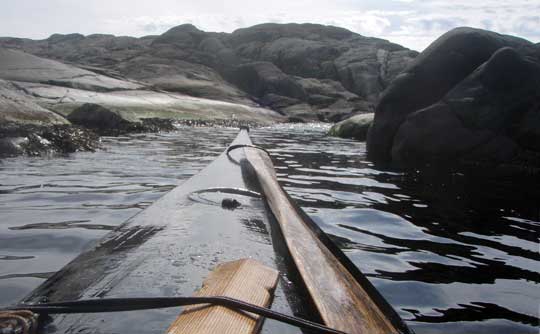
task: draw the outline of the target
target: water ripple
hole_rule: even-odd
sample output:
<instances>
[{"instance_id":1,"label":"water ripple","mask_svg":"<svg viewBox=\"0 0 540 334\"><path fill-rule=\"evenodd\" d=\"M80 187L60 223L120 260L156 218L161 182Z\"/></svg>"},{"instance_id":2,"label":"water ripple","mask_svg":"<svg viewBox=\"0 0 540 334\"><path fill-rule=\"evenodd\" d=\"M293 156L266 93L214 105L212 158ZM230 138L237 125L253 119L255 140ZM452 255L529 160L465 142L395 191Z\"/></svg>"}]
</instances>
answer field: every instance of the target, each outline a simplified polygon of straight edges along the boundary
<instances>
[{"instance_id":1,"label":"water ripple","mask_svg":"<svg viewBox=\"0 0 540 334\"><path fill-rule=\"evenodd\" d=\"M417 333L537 333L540 273L540 194L534 182L517 183L515 179L489 180L467 172L412 171L407 173L375 165L366 159L365 143L325 136L328 124L285 124L269 128L255 129L251 132L253 141L269 150L276 165L279 180L289 193L368 277ZM104 149L94 153L78 153L64 157L4 159L0 164L0 294L6 297L0 303L16 302L49 275L49 270L56 270L110 230L148 206L164 193L201 169L227 146L237 133L236 129L196 129L184 127L175 133L139 135L103 138ZM246 222L254 230L261 228L256 222Z\"/></svg>"},{"instance_id":2,"label":"water ripple","mask_svg":"<svg viewBox=\"0 0 540 334\"><path fill-rule=\"evenodd\" d=\"M415 171L408 173L378 167L366 160L365 144L347 140L325 137L315 130L284 129L262 129L253 135L258 143L271 152L279 172L279 180L291 195L333 239L371 280L409 323L417 333L536 333L538 324L538 306L540 299L537 286L540 282L539 212L540 193L533 184L512 184L513 180L486 180L467 172Z\"/></svg>"}]
</instances>

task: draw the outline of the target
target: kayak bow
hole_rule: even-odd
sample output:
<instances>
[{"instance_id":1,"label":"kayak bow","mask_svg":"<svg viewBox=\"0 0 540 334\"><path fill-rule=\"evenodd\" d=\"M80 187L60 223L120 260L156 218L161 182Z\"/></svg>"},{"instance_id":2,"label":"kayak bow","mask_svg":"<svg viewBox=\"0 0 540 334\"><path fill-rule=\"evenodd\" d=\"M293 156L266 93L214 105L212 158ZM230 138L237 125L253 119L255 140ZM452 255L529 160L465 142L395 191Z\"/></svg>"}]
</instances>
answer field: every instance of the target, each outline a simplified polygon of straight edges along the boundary
<instances>
[{"instance_id":1,"label":"kayak bow","mask_svg":"<svg viewBox=\"0 0 540 334\"><path fill-rule=\"evenodd\" d=\"M329 238L290 198L279 184L268 152L253 146L246 129L242 129L229 148L201 172L173 190L108 234L92 248L80 255L33 291L23 302L33 304L103 298L154 297L191 296L217 264L242 258L251 258L280 273L271 309L282 313L298 315L316 321L321 318L327 326L349 333L409 333L408 328L393 309L349 259L333 244ZM120 317L105 313L55 315L44 327L47 333L80 332L104 333L117 332L144 333L162 333L175 318L179 310L161 309L125 313ZM298 333L298 329L273 321L266 321L262 330L271 333ZM235 283L240 287L245 283Z\"/></svg>"}]
</instances>

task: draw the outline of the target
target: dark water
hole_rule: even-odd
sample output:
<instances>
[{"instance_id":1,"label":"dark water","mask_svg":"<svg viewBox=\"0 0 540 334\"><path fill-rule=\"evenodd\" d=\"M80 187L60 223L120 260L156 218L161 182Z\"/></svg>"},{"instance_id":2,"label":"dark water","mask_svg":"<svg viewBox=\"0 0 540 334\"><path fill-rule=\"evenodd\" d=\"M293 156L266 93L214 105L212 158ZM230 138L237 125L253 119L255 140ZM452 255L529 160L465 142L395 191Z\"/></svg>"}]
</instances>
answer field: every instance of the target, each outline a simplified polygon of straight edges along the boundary
<instances>
[{"instance_id":1,"label":"dark water","mask_svg":"<svg viewBox=\"0 0 540 334\"><path fill-rule=\"evenodd\" d=\"M291 195L333 238L375 285L417 333L537 333L540 296L540 210L540 195L534 183L517 184L512 180L486 180L465 173L439 174L426 172L406 174L374 167L365 157L365 144L353 141L325 137L325 126L286 126L252 131L253 140L271 151L283 184ZM164 193L205 166L236 136L236 129L202 129L182 128L177 133L145 135L103 139L104 150L94 153L79 153L64 157L6 159L0 163L0 305L16 302L108 231L146 207Z\"/></svg>"}]
</instances>

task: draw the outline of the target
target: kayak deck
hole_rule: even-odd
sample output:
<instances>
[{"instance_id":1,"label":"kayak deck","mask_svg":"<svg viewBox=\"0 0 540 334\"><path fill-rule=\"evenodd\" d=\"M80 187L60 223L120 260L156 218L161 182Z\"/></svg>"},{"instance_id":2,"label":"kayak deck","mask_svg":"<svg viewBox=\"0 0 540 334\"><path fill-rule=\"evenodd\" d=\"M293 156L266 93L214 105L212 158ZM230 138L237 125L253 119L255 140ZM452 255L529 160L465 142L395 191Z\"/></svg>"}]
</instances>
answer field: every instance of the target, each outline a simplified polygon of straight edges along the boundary
<instances>
[{"instance_id":1,"label":"kayak deck","mask_svg":"<svg viewBox=\"0 0 540 334\"><path fill-rule=\"evenodd\" d=\"M288 270L284 253L274 248L280 244L273 242L271 216L259 194L257 182L246 173L246 169L239 166L246 157L242 149L230 153L231 158L224 153L199 173L165 195L150 206L107 235L92 248L80 255L32 292L23 302L33 303L96 298L156 297L169 296L191 296L217 264L242 258L252 258L281 272L271 309L288 314L299 314L309 317L310 310L305 308L303 294L287 276ZM178 308L115 313L56 315L44 330L53 333L162 333L174 320L179 312ZM261 332L299 333L299 329L267 319ZM234 210L222 208L221 204L222 198L234 198L242 205ZM232 144L252 144L246 131L242 131Z\"/></svg>"},{"instance_id":2,"label":"kayak deck","mask_svg":"<svg viewBox=\"0 0 540 334\"><path fill-rule=\"evenodd\" d=\"M200 288L202 282L218 264L244 258L251 258L271 268L277 269L280 273L271 310L320 322L319 314L327 319L317 298L325 298L325 291L320 295L314 294L309 279L307 288L298 271L304 275L304 271L297 261L291 258L289 241L284 241L282 218L278 224L272 212L272 197L263 198L261 194L261 174L253 168L253 148L232 150L229 154L225 152L203 170L107 235L91 249L80 255L31 293L23 302L32 303L103 298L190 296ZM163 333L180 312L178 308L130 312L57 315L46 325L45 333ZM409 332L403 322L352 263L331 243L326 235L283 193L281 197L295 213L297 220L304 222L306 229L329 256L328 264L334 261L342 269L348 283L342 286L358 286L362 296L371 310L361 316L360 323L371 322L374 313L389 325L384 325L392 333ZM271 320L266 320L261 333L301 333L299 329ZM243 129L230 146L252 146L248 133ZM321 281L327 279L324 268L312 268ZM337 319L333 326L340 327L339 310ZM352 324L355 333L359 329Z\"/></svg>"}]
</instances>

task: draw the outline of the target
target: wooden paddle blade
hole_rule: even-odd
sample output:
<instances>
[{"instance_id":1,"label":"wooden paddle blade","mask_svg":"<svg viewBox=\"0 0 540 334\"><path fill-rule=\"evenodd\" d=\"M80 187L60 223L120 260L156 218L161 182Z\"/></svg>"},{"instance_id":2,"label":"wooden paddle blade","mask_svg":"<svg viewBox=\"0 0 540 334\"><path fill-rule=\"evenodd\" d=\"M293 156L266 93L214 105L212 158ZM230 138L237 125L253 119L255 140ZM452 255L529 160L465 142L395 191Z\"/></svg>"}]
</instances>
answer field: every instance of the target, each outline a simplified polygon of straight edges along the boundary
<instances>
[{"instance_id":1,"label":"wooden paddle blade","mask_svg":"<svg viewBox=\"0 0 540 334\"><path fill-rule=\"evenodd\" d=\"M279 184L271 160L265 152L252 148L245 148L247 159L254 169L268 204L279 225L290 253L299 272L322 318L327 326L352 334L388 334L401 332L371 298L367 292L347 269L319 239L306 223L292 204Z\"/></svg>"},{"instance_id":2,"label":"wooden paddle blade","mask_svg":"<svg viewBox=\"0 0 540 334\"><path fill-rule=\"evenodd\" d=\"M263 265L252 259L242 259L236 261L228 262L218 265L215 269L203 283L202 288L194 295L199 296L226 296L267 308L271 303L278 278L278 271ZM221 306L199 305L185 307L179 316L167 330L167 334L211 334L215 333L236 334L250 334L257 333L262 323L262 319L259 315L236 311Z\"/></svg>"}]
</instances>

